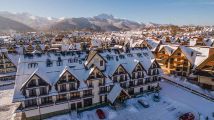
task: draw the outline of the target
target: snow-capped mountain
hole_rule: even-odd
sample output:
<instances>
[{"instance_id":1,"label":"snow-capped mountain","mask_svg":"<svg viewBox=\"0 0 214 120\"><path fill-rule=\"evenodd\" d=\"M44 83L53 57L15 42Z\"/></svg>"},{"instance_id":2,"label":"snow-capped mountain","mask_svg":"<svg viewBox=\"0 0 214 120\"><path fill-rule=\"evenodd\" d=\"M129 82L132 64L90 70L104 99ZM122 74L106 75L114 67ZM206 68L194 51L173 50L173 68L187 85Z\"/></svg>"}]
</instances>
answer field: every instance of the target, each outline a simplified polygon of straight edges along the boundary
<instances>
[{"instance_id":1,"label":"snow-capped mountain","mask_svg":"<svg viewBox=\"0 0 214 120\"><path fill-rule=\"evenodd\" d=\"M80 18L67 18L63 17L59 18L49 17L45 17L35 16L28 13L13 13L7 12L3 11L5 12L0 12L0 16L14 21L18 22L35 29L38 30L86 30L105 31L117 31L124 30L139 29L145 26L145 24L140 23L132 21L126 19L122 19L116 18L112 15L105 14L101 14L93 17L87 18L82 17Z\"/></svg>"},{"instance_id":2,"label":"snow-capped mountain","mask_svg":"<svg viewBox=\"0 0 214 120\"><path fill-rule=\"evenodd\" d=\"M60 29L64 28L64 30L75 29L83 29L92 30L99 31L97 30L106 31L114 31L125 30L138 29L144 26L144 24L142 24L132 21L124 19L120 19L114 18L114 16L106 14L100 14L100 15L90 18L68 18L62 21L56 23L51 26L52 29Z\"/></svg>"},{"instance_id":3,"label":"snow-capped mountain","mask_svg":"<svg viewBox=\"0 0 214 120\"><path fill-rule=\"evenodd\" d=\"M14 32L14 31L25 32L34 31L34 29L24 24L10 19L0 16L0 32L11 32L9 31Z\"/></svg>"},{"instance_id":4,"label":"snow-capped mountain","mask_svg":"<svg viewBox=\"0 0 214 120\"><path fill-rule=\"evenodd\" d=\"M0 12L0 16L16 21L24 24L29 26L30 27L37 29L48 27L49 27L50 24L52 24L58 20L58 19L50 17L41 17L32 15L28 13L13 13L7 12L3 11L5 12Z\"/></svg>"}]
</instances>

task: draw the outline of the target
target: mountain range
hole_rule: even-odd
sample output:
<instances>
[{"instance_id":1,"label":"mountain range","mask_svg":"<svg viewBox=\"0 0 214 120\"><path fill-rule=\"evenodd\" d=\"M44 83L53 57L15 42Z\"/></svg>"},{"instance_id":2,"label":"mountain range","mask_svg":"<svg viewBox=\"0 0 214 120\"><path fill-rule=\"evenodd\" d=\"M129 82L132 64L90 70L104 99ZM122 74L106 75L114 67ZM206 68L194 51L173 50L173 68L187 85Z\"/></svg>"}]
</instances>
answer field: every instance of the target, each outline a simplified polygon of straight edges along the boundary
<instances>
[{"instance_id":1,"label":"mountain range","mask_svg":"<svg viewBox=\"0 0 214 120\"><path fill-rule=\"evenodd\" d=\"M112 15L105 14L101 14L96 16L87 18L83 17L77 18L60 18L46 17L34 16L28 13L12 13L4 11L0 12L0 32L15 31L21 32L26 31L31 31L44 30L42 31L49 30L56 30L60 31L65 30L65 31L70 30L83 30L104 31L118 31L125 30L140 29L147 26L146 24L128 20L126 19L122 19L116 18ZM156 26L156 24L154 23L150 23L149 26Z\"/></svg>"}]
</instances>

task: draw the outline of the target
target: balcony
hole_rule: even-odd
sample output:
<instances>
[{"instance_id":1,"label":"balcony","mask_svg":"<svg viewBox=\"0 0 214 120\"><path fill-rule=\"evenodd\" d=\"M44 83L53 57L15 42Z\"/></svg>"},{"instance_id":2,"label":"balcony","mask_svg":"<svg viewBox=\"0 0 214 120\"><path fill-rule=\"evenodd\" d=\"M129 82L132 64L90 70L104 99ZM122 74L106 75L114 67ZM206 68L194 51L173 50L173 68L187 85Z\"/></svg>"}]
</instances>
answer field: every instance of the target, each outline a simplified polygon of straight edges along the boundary
<instances>
[{"instance_id":1,"label":"balcony","mask_svg":"<svg viewBox=\"0 0 214 120\"><path fill-rule=\"evenodd\" d=\"M82 98L80 96L76 96L74 97L70 97L70 99L71 101L76 100L78 100Z\"/></svg>"},{"instance_id":2,"label":"balcony","mask_svg":"<svg viewBox=\"0 0 214 120\"><path fill-rule=\"evenodd\" d=\"M106 90L102 91L99 91L99 94L107 94L109 92Z\"/></svg>"},{"instance_id":3,"label":"balcony","mask_svg":"<svg viewBox=\"0 0 214 120\"><path fill-rule=\"evenodd\" d=\"M68 90L66 88L62 88L58 91L61 92L66 92Z\"/></svg>"},{"instance_id":4,"label":"balcony","mask_svg":"<svg viewBox=\"0 0 214 120\"><path fill-rule=\"evenodd\" d=\"M77 90L77 88L75 87L70 87L69 90L72 91Z\"/></svg>"},{"instance_id":5,"label":"balcony","mask_svg":"<svg viewBox=\"0 0 214 120\"><path fill-rule=\"evenodd\" d=\"M86 94L83 94L83 98L89 97L93 97L93 94L92 93L88 94L90 93Z\"/></svg>"}]
</instances>

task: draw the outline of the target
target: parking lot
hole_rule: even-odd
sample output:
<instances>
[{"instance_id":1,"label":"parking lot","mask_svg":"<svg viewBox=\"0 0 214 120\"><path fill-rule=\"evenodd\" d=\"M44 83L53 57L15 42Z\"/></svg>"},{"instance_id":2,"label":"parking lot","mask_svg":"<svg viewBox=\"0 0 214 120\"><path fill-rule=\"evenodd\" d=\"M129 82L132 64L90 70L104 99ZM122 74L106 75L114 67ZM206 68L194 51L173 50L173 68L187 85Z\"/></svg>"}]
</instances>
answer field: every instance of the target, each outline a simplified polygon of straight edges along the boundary
<instances>
[{"instance_id":1,"label":"parking lot","mask_svg":"<svg viewBox=\"0 0 214 120\"><path fill-rule=\"evenodd\" d=\"M155 120L166 120L166 118L170 120L174 120L178 119L181 114L188 112L193 112L196 116L197 118L197 112L192 109L181 103L179 103L165 96L161 96L160 102L154 102L153 99L153 94L148 94L138 98L133 98L126 101L125 102L123 106L117 109L114 109L109 106L104 107L100 108L104 111L106 118L106 120ZM47 120L56 120L60 119L67 120L77 120L75 119L82 120L99 120L99 119L96 113L96 109L93 109L95 110L80 112L82 113L75 113L67 114L50 118ZM141 105L138 101L139 99L143 99L143 100L148 102L150 106L151 107L146 108Z\"/></svg>"}]
</instances>

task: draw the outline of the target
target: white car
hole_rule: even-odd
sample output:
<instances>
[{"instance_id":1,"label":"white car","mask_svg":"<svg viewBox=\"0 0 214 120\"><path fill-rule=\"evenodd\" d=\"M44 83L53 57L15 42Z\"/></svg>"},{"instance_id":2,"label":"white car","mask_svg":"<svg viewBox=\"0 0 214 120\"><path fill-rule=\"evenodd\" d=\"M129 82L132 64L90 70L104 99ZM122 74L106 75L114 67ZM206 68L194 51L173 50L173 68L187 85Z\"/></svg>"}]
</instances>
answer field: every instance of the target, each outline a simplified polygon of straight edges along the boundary
<instances>
[{"instance_id":1,"label":"white car","mask_svg":"<svg viewBox=\"0 0 214 120\"><path fill-rule=\"evenodd\" d=\"M149 103L148 102L141 99L142 100L138 100L138 104L139 102L143 107L148 108L149 107Z\"/></svg>"}]
</instances>

